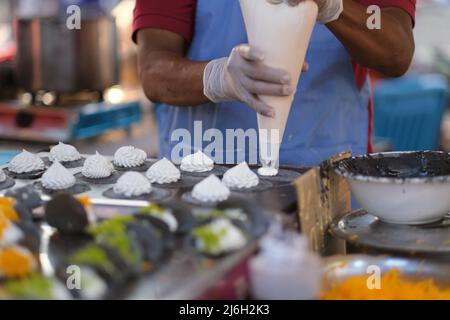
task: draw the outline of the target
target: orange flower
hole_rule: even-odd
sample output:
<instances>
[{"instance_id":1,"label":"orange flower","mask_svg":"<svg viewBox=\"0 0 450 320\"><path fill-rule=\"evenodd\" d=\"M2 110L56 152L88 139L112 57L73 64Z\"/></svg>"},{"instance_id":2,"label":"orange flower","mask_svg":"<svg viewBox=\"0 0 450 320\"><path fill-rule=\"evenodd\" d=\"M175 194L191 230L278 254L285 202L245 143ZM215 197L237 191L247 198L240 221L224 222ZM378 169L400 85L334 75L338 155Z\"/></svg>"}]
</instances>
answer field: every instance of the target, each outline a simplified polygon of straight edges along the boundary
<instances>
[{"instance_id":1,"label":"orange flower","mask_svg":"<svg viewBox=\"0 0 450 320\"><path fill-rule=\"evenodd\" d=\"M92 205L92 204L89 197L85 196L81 196L83 197L79 197L78 200L84 207L91 207Z\"/></svg>"},{"instance_id":2,"label":"orange flower","mask_svg":"<svg viewBox=\"0 0 450 320\"><path fill-rule=\"evenodd\" d=\"M14 208L14 206L16 203L15 199L6 197L0 197L0 214L3 214L7 219L11 221L16 222L19 220L19 216Z\"/></svg>"},{"instance_id":3,"label":"orange flower","mask_svg":"<svg viewBox=\"0 0 450 320\"><path fill-rule=\"evenodd\" d=\"M349 277L338 284L334 285L332 289L322 295L322 299L327 300L450 300L450 288L444 289L438 287L432 279L417 281L402 278L399 269L392 269L381 278L381 289L371 289L367 288L367 275Z\"/></svg>"},{"instance_id":4,"label":"orange flower","mask_svg":"<svg viewBox=\"0 0 450 320\"><path fill-rule=\"evenodd\" d=\"M9 222L7 218L1 213L0 214L0 240L4 238L4 234L8 227L9 227Z\"/></svg>"},{"instance_id":5,"label":"orange flower","mask_svg":"<svg viewBox=\"0 0 450 320\"><path fill-rule=\"evenodd\" d=\"M31 274L36 264L33 256L28 251L24 249L11 247L0 251L0 273L4 274L7 278L21 278L27 276Z\"/></svg>"}]
</instances>

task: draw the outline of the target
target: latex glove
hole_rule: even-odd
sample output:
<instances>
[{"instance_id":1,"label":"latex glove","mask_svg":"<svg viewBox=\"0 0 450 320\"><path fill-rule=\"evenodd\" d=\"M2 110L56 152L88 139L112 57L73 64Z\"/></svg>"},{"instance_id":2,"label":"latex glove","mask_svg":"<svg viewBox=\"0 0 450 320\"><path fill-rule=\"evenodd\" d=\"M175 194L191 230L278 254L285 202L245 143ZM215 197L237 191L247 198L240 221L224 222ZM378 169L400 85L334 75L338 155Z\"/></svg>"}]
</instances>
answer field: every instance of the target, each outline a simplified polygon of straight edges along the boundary
<instances>
[{"instance_id":1,"label":"latex glove","mask_svg":"<svg viewBox=\"0 0 450 320\"><path fill-rule=\"evenodd\" d=\"M258 95L279 96L288 96L294 93L296 89L291 86L291 76L289 72L264 65L264 54L259 50L248 45L239 45L232 50L230 57L214 60L207 64L203 74L204 93L210 100L216 103L235 100L245 103L259 113L268 117L275 117L275 111L272 107L266 104L257 97Z\"/></svg>"},{"instance_id":2,"label":"latex glove","mask_svg":"<svg viewBox=\"0 0 450 320\"><path fill-rule=\"evenodd\" d=\"M317 4L319 8L317 22L324 24L337 20L343 11L343 0L314 0ZM277 4L285 2L292 6L296 6L301 2L306 0L265 0L273 4Z\"/></svg>"}]
</instances>

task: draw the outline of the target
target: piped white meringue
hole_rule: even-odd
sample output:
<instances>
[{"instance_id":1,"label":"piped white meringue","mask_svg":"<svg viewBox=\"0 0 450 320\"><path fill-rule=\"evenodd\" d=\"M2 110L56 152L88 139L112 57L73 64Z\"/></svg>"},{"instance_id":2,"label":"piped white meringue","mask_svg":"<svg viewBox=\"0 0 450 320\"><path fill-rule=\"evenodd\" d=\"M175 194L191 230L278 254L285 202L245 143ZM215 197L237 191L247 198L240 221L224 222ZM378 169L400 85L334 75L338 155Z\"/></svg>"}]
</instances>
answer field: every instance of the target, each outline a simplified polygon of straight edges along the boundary
<instances>
[{"instance_id":1,"label":"piped white meringue","mask_svg":"<svg viewBox=\"0 0 450 320\"><path fill-rule=\"evenodd\" d=\"M82 175L88 178L93 179L99 179L106 178L111 176L114 170L114 168L111 162L97 151L95 155L88 157L85 162L82 169Z\"/></svg>"},{"instance_id":2,"label":"piped white meringue","mask_svg":"<svg viewBox=\"0 0 450 320\"><path fill-rule=\"evenodd\" d=\"M126 146L119 148L116 152L114 156L114 162L117 166L125 168L133 168L138 167L144 164L147 158L146 152L140 149L136 148L132 146Z\"/></svg>"},{"instance_id":3,"label":"piped white meringue","mask_svg":"<svg viewBox=\"0 0 450 320\"><path fill-rule=\"evenodd\" d=\"M40 157L25 150L22 151L22 152L13 158L10 162L8 166L8 170L14 173L21 174L29 173L44 170L46 166Z\"/></svg>"},{"instance_id":4,"label":"piped white meringue","mask_svg":"<svg viewBox=\"0 0 450 320\"><path fill-rule=\"evenodd\" d=\"M214 161L201 151L199 151L194 154L189 155L183 158L181 162L181 167L180 165L181 170L188 172L207 172L213 170L214 166Z\"/></svg>"},{"instance_id":5,"label":"piped white meringue","mask_svg":"<svg viewBox=\"0 0 450 320\"><path fill-rule=\"evenodd\" d=\"M192 197L202 202L217 202L224 201L228 199L230 195L230 191L226 185L215 175L211 175L194 186L192 193Z\"/></svg>"},{"instance_id":6,"label":"piped white meringue","mask_svg":"<svg viewBox=\"0 0 450 320\"><path fill-rule=\"evenodd\" d=\"M223 181L227 187L234 189L248 189L257 186L259 183L259 179L256 173L251 170L246 162L243 162L238 165L230 169L225 173L223 177Z\"/></svg>"},{"instance_id":7,"label":"piped white meringue","mask_svg":"<svg viewBox=\"0 0 450 320\"><path fill-rule=\"evenodd\" d=\"M65 190L70 188L75 185L76 181L74 175L59 162L55 161L50 167L43 175L41 180L43 187L49 190Z\"/></svg>"},{"instance_id":8,"label":"piped white meringue","mask_svg":"<svg viewBox=\"0 0 450 320\"><path fill-rule=\"evenodd\" d=\"M51 148L49 156L49 158L51 162L58 161L62 163L67 162L76 161L81 159L81 155L80 154L74 146L60 142L59 143L59 144Z\"/></svg>"},{"instance_id":9,"label":"piped white meringue","mask_svg":"<svg viewBox=\"0 0 450 320\"><path fill-rule=\"evenodd\" d=\"M175 182L181 179L181 173L179 169L169 160L167 158L163 158L154 164L150 167L146 174L147 178L149 179L151 183L163 184L167 184Z\"/></svg>"},{"instance_id":10,"label":"piped white meringue","mask_svg":"<svg viewBox=\"0 0 450 320\"><path fill-rule=\"evenodd\" d=\"M150 194L152 190L151 184L147 178L143 175L137 172L130 171L121 176L116 183L113 188L114 192L120 195L127 197L136 197L147 194Z\"/></svg>"}]
</instances>

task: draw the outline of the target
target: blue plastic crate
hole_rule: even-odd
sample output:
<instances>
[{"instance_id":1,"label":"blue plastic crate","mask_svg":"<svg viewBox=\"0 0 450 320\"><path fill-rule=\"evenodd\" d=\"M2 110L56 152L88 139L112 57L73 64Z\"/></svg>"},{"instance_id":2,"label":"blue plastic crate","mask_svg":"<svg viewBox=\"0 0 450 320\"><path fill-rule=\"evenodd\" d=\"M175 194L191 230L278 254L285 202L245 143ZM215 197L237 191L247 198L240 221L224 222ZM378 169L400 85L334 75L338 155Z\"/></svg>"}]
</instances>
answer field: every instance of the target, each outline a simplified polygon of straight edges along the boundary
<instances>
[{"instance_id":1,"label":"blue plastic crate","mask_svg":"<svg viewBox=\"0 0 450 320\"><path fill-rule=\"evenodd\" d=\"M424 75L410 76L393 80L385 80L375 89L374 98L374 132L377 137L382 137L390 140L395 150L403 151L412 150L434 150L438 148L439 142L441 124L444 112L448 102L449 89L447 81L443 75Z\"/></svg>"},{"instance_id":2,"label":"blue plastic crate","mask_svg":"<svg viewBox=\"0 0 450 320\"><path fill-rule=\"evenodd\" d=\"M71 139L80 139L94 137L114 129L125 129L129 128L134 124L140 122L142 118L142 112L140 104L138 101L117 105L97 104L85 107L87 108L78 115L78 120L72 131Z\"/></svg>"},{"instance_id":3,"label":"blue plastic crate","mask_svg":"<svg viewBox=\"0 0 450 320\"><path fill-rule=\"evenodd\" d=\"M18 150L16 151L0 151L0 165L3 165L7 163L15 156L21 152Z\"/></svg>"}]
</instances>

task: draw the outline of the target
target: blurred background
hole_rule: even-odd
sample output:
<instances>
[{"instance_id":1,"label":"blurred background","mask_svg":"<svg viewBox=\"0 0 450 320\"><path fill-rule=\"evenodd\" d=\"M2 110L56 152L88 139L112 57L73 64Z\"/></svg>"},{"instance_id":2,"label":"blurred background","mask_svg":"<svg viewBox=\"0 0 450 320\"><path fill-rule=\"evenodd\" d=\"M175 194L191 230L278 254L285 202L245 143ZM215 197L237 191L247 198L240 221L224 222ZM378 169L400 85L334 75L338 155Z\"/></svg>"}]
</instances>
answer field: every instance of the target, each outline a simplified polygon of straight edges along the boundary
<instances>
[{"instance_id":1,"label":"blurred background","mask_svg":"<svg viewBox=\"0 0 450 320\"><path fill-rule=\"evenodd\" d=\"M135 0L41 0L0 0L0 156L24 148L33 151L39 151L59 141L72 142L82 153L92 153L97 150L105 154L112 154L119 145L132 144L145 150L152 156L156 156L158 150L156 130L151 103L146 100L140 89L136 64L136 49L131 39L132 12ZM437 149L450 151L450 111L449 107L450 51L450 0L419 0L415 30L416 54L410 70L405 77L393 80L383 78L375 73L371 75L375 99L374 114L374 139L376 151L400 150ZM82 8L82 29L74 31L66 28L67 6L75 3Z\"/></svg>"},{"instance_id":2,"label":"blurred background","mask_svg":"<svg viewBox=\"0 0 450 320\"><path fill-rule=\"evenodd\" d=\"M7 156L23 148L36 152L60 141L73 143L82 153L93 153L97 150L104 154L113 154L118 146L130 144L143 148L151 155L156 155L158 150L155 124L153 120L151 104L143 97L138 79L135 45L131 40L133 0L0 0L0 154ZM69 30L66 25L68 5L77 4L81 9L82 28L78 30Z\"/></svg>"}]
</instances>

